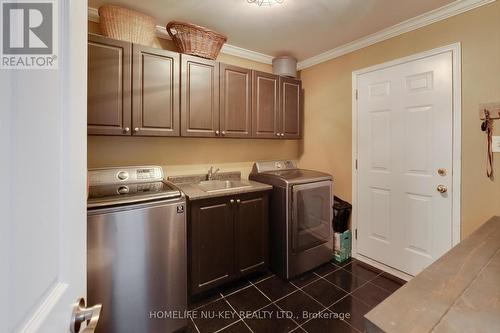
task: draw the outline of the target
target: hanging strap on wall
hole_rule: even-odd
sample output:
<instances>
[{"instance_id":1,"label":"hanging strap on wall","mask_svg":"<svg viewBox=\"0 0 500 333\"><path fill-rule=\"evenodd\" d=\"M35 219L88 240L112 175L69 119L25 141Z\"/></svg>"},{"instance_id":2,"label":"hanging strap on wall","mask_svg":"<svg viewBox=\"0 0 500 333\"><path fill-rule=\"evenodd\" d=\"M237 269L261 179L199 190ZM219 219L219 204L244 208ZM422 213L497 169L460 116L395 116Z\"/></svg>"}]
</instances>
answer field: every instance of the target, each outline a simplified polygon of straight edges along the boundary
<instances>
[{"instance_id":1,"label":"hanging strap on wall","mask_svg":"<svg viewBox=\"0 0 500 333\"><path fill-rule=\"evenodd\" d=\"M493 149L492 145L493 145L492 141L493 131L493 119L490 118L490 114L488 110L484 110L485 117L485 121L481 124L481 129L486 132L487 138L487 151L488 157L487 164L487 168L486 172L488 177L489 178L493 179L494 170L493 169Z\"/></svg>"}]
</instances>

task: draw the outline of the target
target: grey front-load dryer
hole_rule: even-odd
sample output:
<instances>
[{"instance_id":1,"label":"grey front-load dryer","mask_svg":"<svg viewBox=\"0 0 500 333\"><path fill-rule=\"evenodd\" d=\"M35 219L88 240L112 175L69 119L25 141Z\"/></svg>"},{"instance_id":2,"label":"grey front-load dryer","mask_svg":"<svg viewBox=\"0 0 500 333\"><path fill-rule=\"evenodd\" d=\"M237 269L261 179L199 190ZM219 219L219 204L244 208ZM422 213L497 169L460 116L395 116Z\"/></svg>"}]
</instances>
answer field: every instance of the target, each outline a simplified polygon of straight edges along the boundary
<instances>
[{"instance_id":1,"label":"grey front-load dryer","mask_svg":"<svg viewBox=\"0 0 500 333\"><path fill-rule=\"evenodd\" d=\"M273 189L270 206L270 259L271 269L282 278L289 279L315 268L333 259L333 232L331 223L333 215L333 180L331 175L313 170L299 169L294 161L286 160L256 162L249 177L252 180L272 185Z\"/></svg>"}]
</instances>

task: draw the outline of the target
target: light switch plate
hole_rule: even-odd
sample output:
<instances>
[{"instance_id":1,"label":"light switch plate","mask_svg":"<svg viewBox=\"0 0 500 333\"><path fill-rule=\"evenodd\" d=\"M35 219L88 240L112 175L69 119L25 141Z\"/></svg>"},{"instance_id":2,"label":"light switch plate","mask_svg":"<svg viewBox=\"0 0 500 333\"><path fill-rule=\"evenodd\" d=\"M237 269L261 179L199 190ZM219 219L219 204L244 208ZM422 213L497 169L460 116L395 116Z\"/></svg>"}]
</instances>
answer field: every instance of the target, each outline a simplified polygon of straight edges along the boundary
<instances>
[{"instance_id":1,"label":"light switch plate","mask_svg":"<svg viewBox=\"0 0 500 333\"><path fill-rule=\"evenodd\" d=\"M500 136L493 136L492 139L492 151L495 153L500 153Z\"/></svg>"}]
</instances>

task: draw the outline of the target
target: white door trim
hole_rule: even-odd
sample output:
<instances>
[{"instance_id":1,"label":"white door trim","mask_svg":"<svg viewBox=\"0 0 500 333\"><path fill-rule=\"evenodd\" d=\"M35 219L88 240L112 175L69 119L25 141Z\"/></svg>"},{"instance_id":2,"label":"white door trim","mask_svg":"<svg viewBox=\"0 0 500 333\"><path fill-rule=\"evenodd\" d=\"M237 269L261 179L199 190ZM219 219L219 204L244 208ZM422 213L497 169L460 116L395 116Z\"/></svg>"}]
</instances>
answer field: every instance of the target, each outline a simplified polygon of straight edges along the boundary
<instances>
[{"instance_id":1,"label":"white door trim","mask_svg":"<svg viewBox=\"0 0 500 333\"><path fill-rule=\"evenodd\" d=\"M452 198L452 245L454 246L460 242L461 228L461 43L455 43L450 45L445 46L420 53L373 66L352 72L352 181L352 230L355 231L358 225L357 217L358 205L357 195L358 197L358 179L357 160L358 156L358 117L357 98L358 76L375 71L436 55L452 51L453 65L453 162L452 181L453 185ZM356 237L353 237L352 252L352 257L360 259L364 261L373 261L358 254ZM394 271L394 269L380 263L379 268L386 268L387 271Z\"/></svg>"}]
</instances>

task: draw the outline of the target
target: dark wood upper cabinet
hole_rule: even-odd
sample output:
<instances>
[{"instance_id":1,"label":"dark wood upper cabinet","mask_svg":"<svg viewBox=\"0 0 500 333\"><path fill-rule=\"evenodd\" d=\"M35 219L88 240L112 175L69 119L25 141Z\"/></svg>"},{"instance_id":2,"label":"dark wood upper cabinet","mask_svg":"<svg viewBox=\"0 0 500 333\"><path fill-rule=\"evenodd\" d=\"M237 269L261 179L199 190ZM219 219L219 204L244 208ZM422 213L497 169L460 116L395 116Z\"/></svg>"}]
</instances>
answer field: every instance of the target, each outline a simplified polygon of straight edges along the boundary
<instances>
[{"instance_id":1,"label":"dark wood upper cabinet","mask_svg":"<svg viewBox=\"0 0 500 333\"><path fill-rule=\"evenodd\" d=\"M147 136L179 136L180 133L179 84L180 77L179 73L180 61L180 55L177 53L135 44L133 44L133 71L132 122L133 134Z\"/></svg>"},{"instance_id":2,"label":"dark wood upper cabinet","mask_svg":"<svg viewBox=\"0 0 500 333\"><path fill-rule=\"evenodd\" d=\"M216 137L219 133L219 63L217 62L183 54L181 58L181 136L206 137Z\"/></svg>"},{"instance_id":3,"label":"dark wood upper cabinet","mask_svg":"<svg viewBox=\"0 0 500 333\"><path fill-rule=\"evenodd\" d=\"M196 137L301 139L302 95L301 81L268 73L250 70L197 57L112 39L93 34L88 34L88 134L97 135L175 136Z\"/></svg>"},{"instance_id":4,"label":"dark wood upper cabinet","mask_svg":"<svg viewBox=\"0 0 500 333\"><path fill-rule=\"evenodd\" d=\"M279 76L263 72L253 71L253 102L252 106L253 114L252 128L254 138L279 138Z\"/></svg>"},{"instance_id":5,"label":"dark wood upper cabinet","mask_svg":"<svg viewBox=\"0 0 500 333\"><path fill-rule=\"evenodd\" d=\"M242 275L251 273L265 268L268 262L268 197L260 195L256 197L255 195L248 197L242 196L236 207L235 218L235 241L236 269L237 273Z\"/></svg>"},{"instance_id":6,"label":"dark wood upper cabinet","mask_svg":"<svg viewBox=\"0 0 500 333\"><path fill-rule=\"evenodd\" d=\"M220 64L220 134L224 137L252 137L252 111L251 107L252 75L252 71L248 69L238 67L224 64Z\"/></svg>"},{"instance_id":7,"label":"dark wood upper cabinet","mask_svg":"<svg viewBox=\"0 0 500 333\"><path fill-rule=\"evenodd\" d=\"M301 138L301 89L301 82L302 81L290 78L280 77L280 130L281 136L287 139Z\"/></svg>"},{"instance_id":8,"label":"dark wood upper cabinet","mask_svg":"<svg viewBox=\"0 0 500 333\"><path fill-rule=\"evenodd\" d=\"M107 135L130 135L131 117L131 43L115 40L92 34L88 34L88 111L87 115L88 129L88 134Z\"/></svg>"},{"instance_id":9,"label":"dark wood upper cabinet","mask_svg":"<svg viewBox=\"0 0 500 333\"><path fill-rule=\"evenodd\" d=\"M190 289L192 294L198 293L212 288L232 279L234 274L234 255L233 216L232 207L228 198L218 198L206 201L193 203L190 210L189 235L190 269Z\"/></svg>"}]
</instances>

